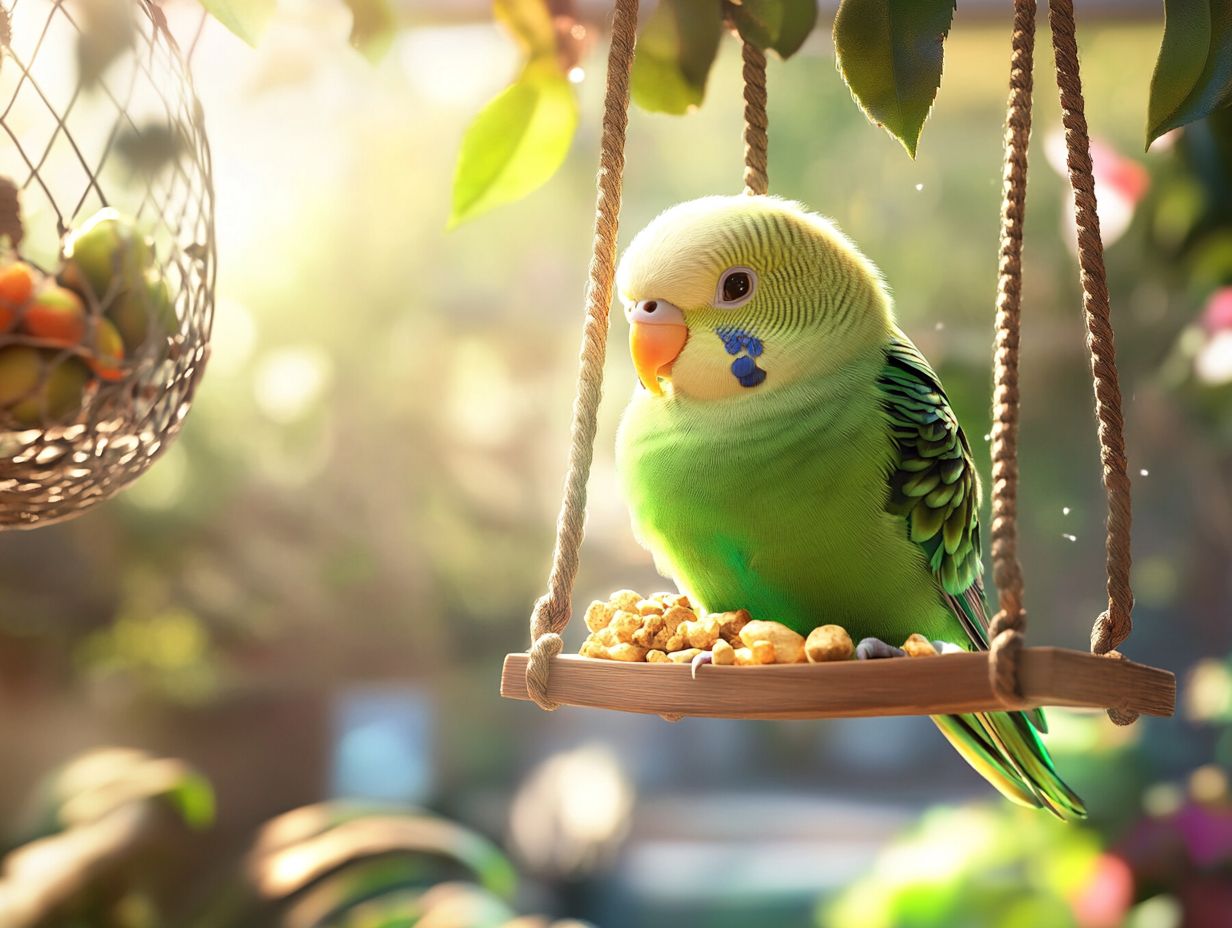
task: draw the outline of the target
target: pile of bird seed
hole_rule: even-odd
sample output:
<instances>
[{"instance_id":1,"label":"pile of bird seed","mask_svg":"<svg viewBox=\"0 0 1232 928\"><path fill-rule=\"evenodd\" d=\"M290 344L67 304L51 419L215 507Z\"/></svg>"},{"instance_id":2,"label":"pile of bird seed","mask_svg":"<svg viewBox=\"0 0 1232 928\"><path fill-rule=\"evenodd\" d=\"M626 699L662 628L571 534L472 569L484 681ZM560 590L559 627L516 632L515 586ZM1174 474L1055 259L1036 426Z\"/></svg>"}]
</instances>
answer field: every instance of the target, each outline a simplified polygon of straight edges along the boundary
<instances>
[{"instance_id":1,"label":"pile of bird seed","mask_svg":"<svg viewBox=\"0 0 1232 928\"><path fill-rule=\"evenodd\" d=\"M843 627L831 624L814 628L806 638L780 622L752 620L747 610L707 614L693 607L686 595L664 592L645 597L628 589L614 592L607 601L592 601L584 617L590 634L580 649L581 656L628 662L667 663L691 663L702 652L710 653L710 662L719 665L754 665L831 662L852 659L855 650L851 637ZM912 634L901 646L909 657L937 655L933 643L920 634Z\"/></svg>"}]
</instances>

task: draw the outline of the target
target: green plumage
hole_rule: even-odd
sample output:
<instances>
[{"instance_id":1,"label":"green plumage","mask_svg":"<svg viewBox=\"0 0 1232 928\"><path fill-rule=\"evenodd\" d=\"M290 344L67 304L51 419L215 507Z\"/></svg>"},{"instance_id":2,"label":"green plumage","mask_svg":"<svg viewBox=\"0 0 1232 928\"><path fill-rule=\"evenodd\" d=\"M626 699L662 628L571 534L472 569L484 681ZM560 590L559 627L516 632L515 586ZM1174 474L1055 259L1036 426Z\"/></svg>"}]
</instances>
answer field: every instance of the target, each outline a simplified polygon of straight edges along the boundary
<instances>
[{"instance_id":1,"label":"green plumage","mask_svg":"<svg viewBox=\"0 0 1232 928\"><path fill-rule=\"evenodd\" d=\"M682 313L689 336L670 369L671 389L662 397L639 388L625 413L618 439L618 463L637 532L662 570L709 611L746 608L757 618L778 620L804 633L825 622L844 625L856 640L869 635L897 645L913 632L978 649L987 646L979 530L980 491L969 445L929 364L894 322L888 297L875 269L840 233L821 218L773 197L712 197L668 210L637 237L621 263L617 282L626 304L662 300ZM1081 802L1059 779L1031 721L1020 712L936 718L941 730L979 772L1010 798L1072 819L1084 814ZM756 278L751 298L725 309L721 283L731 268L746 269ZM758 350L752 361L733 362L734 333ZM765 374L763 381L736 376L754 362Z\"/></svg>"}]
</instances>

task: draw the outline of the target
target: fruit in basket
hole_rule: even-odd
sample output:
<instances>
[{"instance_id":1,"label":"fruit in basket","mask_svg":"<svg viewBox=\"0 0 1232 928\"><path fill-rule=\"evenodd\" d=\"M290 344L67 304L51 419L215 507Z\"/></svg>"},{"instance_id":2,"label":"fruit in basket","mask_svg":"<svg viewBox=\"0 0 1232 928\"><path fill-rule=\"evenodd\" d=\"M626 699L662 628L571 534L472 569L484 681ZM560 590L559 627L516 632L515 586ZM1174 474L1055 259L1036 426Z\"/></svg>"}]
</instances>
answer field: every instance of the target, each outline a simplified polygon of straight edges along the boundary
<instances>
[{"instance_id":1,"label":"fruit in basket","mask_svg":"<svg viewBox=\"0 0 1232 928\"><path fill-rule=\"evenodd\" d=\"M144 348L156 348L179 328L168 283L156 264L153 244L139 229L135 220L107 207L69 234L64 243L63 263L59 278L111 321L122 339L126 355L131 357Z\"/></svg>"},{"instance_id":2,"label":"fruit in basket","mask_svg":"<svg viewBox=\"0 0 1232 928\"><path fill-rule=\"evenodd\" d=\"M32 296L35 283L34 271L27 263L19 261L15 261L0 269L0 333L8 330Z\"/></svg>"},{"instance_id":3,"label":"fruit in basket","mask_svg":"<svg viewBox=\"0 0 1232 928\"><path fill-rule=\"evenodd\" d=\"M146 270L153 264L153 250L150 241L138 231L135 221L110 207L99 211L69 233L64 242L61 280L87 298L91 296L100 306L106 306L112 297L142 282Z\"/></svg>"},{"instance_id":4,"label":"fruit in basket","mask_svg":"<svg viewBox=\"0 0 1232 928\"><path fill-rule=\"evenodd\" d=\"M161 274L152 268L144 274L139 285L130 287L116 295L107 309L107 316L115 326L122 338L125 348L130 354L138 351L150 337L164 338L178 330L178 322L167 283Z\"/></svg>"},{"instance_id":5,"label":"fruit in basket","mask_svg":"<svg viewBox=\"0 0 1232 928\"><path fill-rule=\"evenodd\" d=\"M117 381L123 379L125 372L123 366L125 354L125 344L116 326L108 318L98 319L92 343L93 352L88 363L91 370L99 377L108 381Z\"/></svg>"},{"instance_id":6,"label":"fruit in basket","mask_svg":"<svg viewBox=\"0 0 1232 928\"><path fill-rule=\"evenodd\" d=\"M31 428L64 423L81 409L92 381L102 386L126 379L140 350L157 359L165 357L168 337L179 328L169 285L156 264L152 242L140 232L135 221L107 207L70 232L65 240L61 266L53 276L10 253L0 257L0 428Z\"/></svg>"},{"instance_id":7,"label":"fruit in basket","mask_svg":"<svg viewBox=\"0 0 1232 928\"><path fill-rule=\"evenodd\" d=\"M81 298L74 292L53 282L45 285L38 290L21 317L21 328L31 336L66 347L80 344L86 332L87 325L86 312Z\"/></svg>"},{"instance_id":8,"label":"fruit in basket","mask_svg":"<svg viewBox=\"0 0 1232 928\"><path fill-rule=\"evenodd\" d=\"M90 377L89 369L75 356L63 356L59 351L21 346L0 347L0 424L7 418L19 428L32 428L65 421L76 414L80 408L84 391Z\"/></svg>"}]
</instances>

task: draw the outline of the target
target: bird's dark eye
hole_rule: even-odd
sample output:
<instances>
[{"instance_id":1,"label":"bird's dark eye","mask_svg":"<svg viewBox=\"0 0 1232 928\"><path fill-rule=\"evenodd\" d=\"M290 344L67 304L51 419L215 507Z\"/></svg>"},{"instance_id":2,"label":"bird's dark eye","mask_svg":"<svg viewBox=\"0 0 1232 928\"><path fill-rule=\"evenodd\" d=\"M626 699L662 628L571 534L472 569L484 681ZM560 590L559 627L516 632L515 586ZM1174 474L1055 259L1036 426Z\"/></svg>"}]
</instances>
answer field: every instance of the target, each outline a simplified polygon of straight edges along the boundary
<instances>
[{"instance_id":1,"label":"bird's dark eye","mask_svg":"<svg viewBox=\"0 0 1232 928\"><path fill-rule=\"evenodd\" d=\"M722 297L725 302L735 302L748 294L751 288L751 281L747 272L741 271L736 271L727 275L723 283Z\"/></svg>"},{"instance_id":2,"label":"bird's dark eye","mask_svg":"<svg viewBox=\"0 0 1232 928\"><path fill-rule=\"evenodd\" d=\"M745 267L733 267L724 272L719 281L716 296L716 302L720 307L731 308L741 305L750 299L757 285L757 275L752 269Z\"/></svg>"}]
</instances>

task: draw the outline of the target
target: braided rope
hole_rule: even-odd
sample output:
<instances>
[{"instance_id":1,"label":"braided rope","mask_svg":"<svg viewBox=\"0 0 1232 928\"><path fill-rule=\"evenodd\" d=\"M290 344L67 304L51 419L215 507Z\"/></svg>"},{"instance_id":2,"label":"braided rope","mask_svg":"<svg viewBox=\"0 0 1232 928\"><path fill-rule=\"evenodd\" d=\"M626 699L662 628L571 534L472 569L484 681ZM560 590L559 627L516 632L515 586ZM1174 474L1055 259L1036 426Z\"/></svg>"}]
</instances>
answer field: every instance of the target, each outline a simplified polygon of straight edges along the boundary
<instances>
[{"instance_id":1,"label":"braided rope","mask_svg":"<svg viewBox=\"0 0 1232 928\"><path fill-rule=\"evenodd\" d=\"M1133 597L1130 581L1131 551L1131 496L1124 445L1121 400L1110 311L1084 101L1081 84L1072 0L1049 0L1050 22L1067 151L1067 165L1073 193L1087 339L1094 389L1101 461L1108 508L1106 549L1108 608L1095 622L1091 638L1091 651L1099 655L1111 652L1131 633ZM1108 715L1118 725L1131 724L1138 713L1110 708Z\"/></svg>"},{"instance_id":2,"label":"braided rope","mask_svg":"<svg viewBox=\"0 0 1232 928\"><path fill-rule=\"evenodd\" d=\"M1020 694L1017 668L1025 630L1024 579L1017 551L1017 523L1019 400L1018 373L1021 307L1022 256L1033 85L1033 58L1035 38L1036 0L1015 0L1008 104L1004 139L1003 194L1000 219L1000 243L996 307L994 361L994 417L991 448L993 485L991 539L994 581L998 591L1000 609L990 624L990 676L993 692L1003 703L1012 703Z\"/></svg>"},{"instance_id":3,"label":"braided rope","mask_svg":"<svg viewBox=\"0 0 1232 928\"><path fill-rule=\"evenodd\" d=\"M580 359L577 397L574 404L567 474L547 592L536 602L531 619L532 642L526 674L527 691L542 710L551 711L559 706L547 697L551 659L560 653L564 645L561 635L570 618L572 593L584 529L587 490L600 400L615 264L629 98L629 85L636 35L638 0L616 0L607 74L597 186L595 228L587 291L587 308Z\"/></svg>"},{"instance_id":4,"label":"braided rope","mask_svg":"<svg viewBox=\"0 0 1232 928\"><path fill-rule=\"evenodd\" d=\"M743 177L746 195L765 195L768 191L768 127L766 77L766 58L763 51L749 41L742 41L744 114L744 129L743 133L745 166Z\"/></svg>"}]
</instances>

